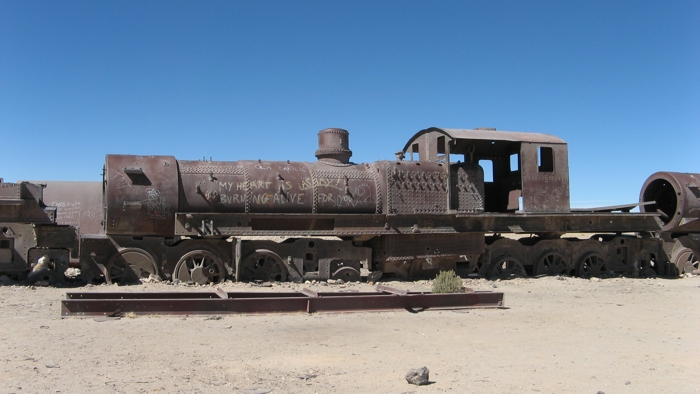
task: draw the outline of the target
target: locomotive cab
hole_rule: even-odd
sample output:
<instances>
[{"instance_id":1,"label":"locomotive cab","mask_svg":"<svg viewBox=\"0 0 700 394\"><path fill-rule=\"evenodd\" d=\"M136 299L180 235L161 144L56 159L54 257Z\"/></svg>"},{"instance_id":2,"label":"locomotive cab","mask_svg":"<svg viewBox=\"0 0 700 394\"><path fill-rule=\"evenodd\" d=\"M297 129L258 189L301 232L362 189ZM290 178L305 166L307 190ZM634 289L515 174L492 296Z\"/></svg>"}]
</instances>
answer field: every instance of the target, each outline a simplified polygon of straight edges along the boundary
<instances>
[{"instance_id":1,"label":"locomotive cab","mask_svg":"<svg viewBox=\"0 0 700 394\"><path fill-rule=\"evenodd\" d=\"M462 213L569 212L568 152L566 143L558 137L542 134L500 131L483 128L470 130L437 128L433 127L420 131L410 139L398 156L410 161L442 163L449 176L447 195L447 204L450 212Z\"/></svg>"}]
</instances>

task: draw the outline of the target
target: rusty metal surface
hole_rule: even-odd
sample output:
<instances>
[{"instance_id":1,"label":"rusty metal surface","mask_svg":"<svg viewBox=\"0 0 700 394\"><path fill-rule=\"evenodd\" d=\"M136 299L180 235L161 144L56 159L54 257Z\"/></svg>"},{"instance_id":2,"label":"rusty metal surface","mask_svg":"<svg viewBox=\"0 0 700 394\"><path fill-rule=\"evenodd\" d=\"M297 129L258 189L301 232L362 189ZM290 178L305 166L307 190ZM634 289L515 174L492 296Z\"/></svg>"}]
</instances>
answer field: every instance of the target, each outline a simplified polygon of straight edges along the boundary
<instances>
[{"instance_id":1,"label":"rusty metal surface","mask_svg":"<svg viewBox=\"0 0 700 394\"><path fill-rule=\"evenodd\" d=\"M284 214L268 215L203 213L199 214L177 213L176 218L175 234L185 236L237 236L256 235L279 236L315 236L330 235L341 236L360 235L429 234L468 232L531 233L554 232L622 232L659 231L661 227L656 214L620 213L595 213L517 214L495 213L443 215L293 215ZM203 222L207 228L201 227Z\"/></svg>"},{"instance_id":2,"label":"rusty metal surface","mask_svg":"<svg viewBox=\"0 0 700 394\"><path fill-rule=\"evenodd\" d=\"M451 196L451 209L455 209L461 213L483 213L485 208L484 173L483 168L477 164L467 163L460 163L458 164L451 164L450 168Z\"/></svg>"},{"instance_id":3,"label":"rusty metal surface","mask_svg":"<svg viewBox=\"0 0 700 394\"><path fill-rule=\"evenodd\" d=\"M256 240L243 243L241 250L240 274L236 278L244 280L262 280L267 281L278 280L269 275L275 273L285 274L289 280L299 280L330 279L351 269L359 281L361 267L371 271L372 251L369 247L356 247L352 241L326 240L311 238L304 238L284 243ZM262 257L267 257L267 263L278 266L269 268L260 262Z\"/></svg>"},{"instance_id":4,"label":"rusty metal surface","mask_svg":"<svg viewBox=\"0 0 700 394\"><path fill-rule=\"evenodd\" d=\"M448 210L447 203L449 175L445 166L441 163L400 161L398 162L386 162L387 196L387 214L446 214Z\"/></svg>"},{"instance_id":5,"label":"rusty metal surface","mask_svg":"<svg viewBox=\"0 0 700 394\"><path fill-rule=\"evenodd\" d=\"M522 143L519 154L520 160L519 175L522 179L521 186L522 190L523 208L524 212L568 212L570 208L569 181L568 149L566 144L557 144L547 145L532 143ZM543 154L543 149L549 152L549 165L540 165L546 161L542 156L548 156Z\"/></svg>"},{"instance_id":6,"label":"rusty metal surface","mask_svg":"<svg viewBox=\"0 0 700 394\"><path fill-rule=\"evenodd\" d=\"M78 243L77 232L72 226L56 226L56 207L46 207L43 201L43 189L41 185L28 182L10 183L0 182L0 273L21 276L29 272L38 259L44 256L48 259L47 264L62 276L63 272L68 266L69 253L73 253L77 258Z\"/></svg>"},{"instance_id":7,"label":"rusty metal surface","mask_svg":"<svg viewBox=\"0 0 700 394\"><path fill-rule=\"evenodd\" d=\"M468 130L429 128L414 135L396 160L361 164L350 163L349 134L343 129L326 129L319 132L318 161L302 162L257 160L209 161L176 160L173 156L107 155L103 183L46 182L46 189L30 183L9 184L0 182L0 223L45 223L57 229L42 228L27 234L39 242L33 247L70 249L73 260L79 258L85 280L103 276L106 281L119 281L119 277L158 275L165 279L210 283L233 277L246 280L360 279L360 269L406 276L429 275L443 269L469 269L469 274L500 275L563 272L588 274L624 266L625 272L644 271L644 267L631 267L614 259L619 255L651 262L646 256L657 253L635 241L617 251L595 242L594 257L572 254L565 248L547 253L534 243L565 233L655 233L669 243L675 237L700 231L700 193L697 174L656 173L642 191L642 214L606 212L613 210L629 211L630 205L572 212L569 202L568 147L562 139L544 134L504 132L487 129ZM538 239L509 244L506 250L501 242L485 251L485 233L536 234ZM225 241L233 236L317 237L316 241L254 242L247 240ZM70 237L59 225L77 226L83 238L79 257ZM25 257L28 249L15 237L6 236L0 249L22 248ZM15 251L0 251L8 262ZM329 236L340 237L342 241L320 240ZM588 261L582 268L570 259ZM495 261L490 251L502 251Z\"/></svg>"},{"instance_id":8,"label":"rusty metal surface","mask_svg":"<svg viewBox=\"0 0 700 394\"><path fill-rule=\"evenodd\" d=\"M700 233L687 234L676 239L676 244L673 249L671 255L671 262L677 266L678 273L689 274L700 274Z\"/></svg>"},{"instance_id":9,"label":"rusty metal surface","mask_svg":"<svg viewBox=\"0 0 700 394\"><path fill-rule=\"evenodd\" d=\"M77 258L78 244L78 238L75 228L68 226L42 225L14 223L0 223L0 273L13 274L19 274L29 272L34 264L36 264L39 258L46 255L54 269L62 274L68 266L68 259L72 252Z\"/></svg>"},{"instance_id":10,"label":"rusty metal surface","mask_svg":"<svg viewBox=\"0 0 700 394\"><path fill-rule=\"evenodd\" d=\"M531 244L524 244L515 240L506 238L489 238L486 252L482 256L480 269L477 264L472 264L472 269L487 277L498 277L500 273L494 270L494 266L510 260L519 262L529 275L567 275L589 277L593 276L610 277L622 275L636 277L673 276L668 270L668 259L660 239L652 238L642 238L630 235L618 236L608 234L597 235L592 239L565 238L557 239L530 239ZM595 267L591 267L591 256L596 256Z\"/></svg>"},{"instance_id":11,"label":"rusty metal surface","mask_svg":"<svg viewBox=\"0 0 700 394\"><path fill-rule=\"evenodd\" d=\"M593 212L597 213L606 212L622 212L629 213L633 209L640 206L655 204L655 202L647 202L639 204L639 203L608 206L597 207L579 208L571 208L571 212Z\"/></svg>"},{"instance_id":12,"label":"rusty metal surface","mask_svg":"<svg viewBox=\"0 0 700 394\"><path fill-rule=\"evenodd\" d=\"M503 293L481 292L439 294L416 292L406 292L396 289L381 287L378 292L317 292L307 289L301 292L268 293L256 292L228 292L225 297L220 291L214 292L185 293L181 292L161 293L67 293L67 299L61 301L61 316L103 316L117 313L154 314L201 314L266 313L380 311L403 309L414 311L435 309L494 308L503 307Z\"/></svg>"},{"instance_id":13,"label":"rusty metal surface","mask_svg":"<svg viewBox=\"0 0 700 394\"><path fill-rule=\"evenodd\" d=\"M341 213L345 214L368 213L378 213L382 212L380 179L375 168L369 164L358 165L350 163L349 137L347 131L340 129L324 129L319 134L319 148L316 152L319 162L249 161L192 161L182 160L178 162L179 180L179 212L256 213Z\"/></svg>"},{"instance_id":14,"label":"rusty metal surface","mask_svg":"<svg viewBox=\"0 0 700 394\"><path fill-rule=\"evenodd\" d=\"M44 224L55 223L56 219L56 209L52 207L45 207L43 203L43 188L39 185L28 182L9 183L5 182L0 182L0 222L31 223L39 223Z\"/></svg>"},{"instance_id":15,"label":"rusty metal surface","mask_svg":"<svg viewBox=\"0 0 700 394\"><path fill-rule=\"evenodd\" d=\"M549 134L503 131L476 129L456 129L432 127L420 131L410 138L403 150L405 152L409 151L410 146L417 140L425 134L435 132L443 134L453 139L479 140L490 141L503 141L524 142L554 144L565 144L566 142L560 138Z\"/></svg>"},{"instance_id":16,"label":"rusty metal surface","mask_svg":"<svg viewBox=\"0 0 700 394\"><path fill-rule=\"evenodd\" d=\"M672 231L677 227L683 226L694 231L698 224L689 225L690 222L697 221L700 217L700 174L692 173L664 172L657 172L649 177L645 182L640 193L640 212L646 212L659 213L662 221L664 231ZM645 204L649 202L656 202L653 204Z\"/></svg>"},{"instance_id":17,"label":"rusty metal surface","mask_svg":"<svg viewBox=\"0 0 700 394\"><path fill-rule=\"evenodd\" d=\"M411 163L421 166L432 164L450 164L442 170L448 177L456 179L445 192L450 197L451 209L459 211L514 212L568 212L570 208L568 154L567 144L562 140L552 136L527 133L500 132L492 130L458 130L431 128L417 133L404 148L402 155ZM476 197L483 206L466 209L458 205L466 186L458 184L460 177L466 179L465 173L460 175L460 167L471 168L468 186L471 193L470 197ZM425 201L419 209L434 209L438 207L433 201ZM485 180L482 164L490 167L491 179ZM408 198L422 198L420 192L408 193Z\"/></svg>"},{"instance_id":18,"label":"rusty metal surface","mask_svg":"<svg viewBox=\"0 0 700 394\"><path fill-rule=\"evenodd\" d=\"M45 205L55 207L56 209L56 223L62 225L76 226L81 234L104 234L104 230L102 224L103 217L102 200L102 182L80 182L58 181L31 181L35 183L45 185L43 192L43 200Z\"/></svg>"},{"instance_id":19,"label":"rusty metal surface","mask_svg":"<svg viewBox=\"0 0 700 394\"><path fill-rule=\"evenodd\" d=\"M461 231L480 231L506 233L580 232L582 233L644 231L659 231L660 225L656 214L610 213L586 213L526 214L486 214L477 216L471 215L457 215L457 217L463 219Z\"/></svg>"},{"instance_id":20,"label":"rusty metal surface","mask_svg":"<svg viewBox=\"0 0 700 394\"><path fill-rule=\"evenodd\" d=\"M179 161L181 181L181 192L180 211L187 212L279 213L375 213L381 210L378 194L379 187L376 172L370 165L335 165L323 162L312 163L263 161L213 162L189 161Z\"/></svg>"},{"instance_id":21,"label":"rusty metal surface","mask_svg":"<svg viewBox=\"0 0 700 394\"><path fill-rule=\"evenodd\" d=\"M34 226L30 224L10 223L0 223L0 272L5 273L19 273L28 271L31 265L28 254L30 249L36 247L36 241L34 235Z\"/></svg>"},{"instance_id":22,"label":"rusty metal surface","mask_svg":"<svg viewBox=\"0 0 700 394\"><path fill-rule=\"evenodd\" d=\"M349 134L346 130L337 128L329 128L320 131L318 134L318 148L315 154L318 160L330 163L348 164L353 151L349 150Z\"/></svg>"},{"instance_id":23,"label":"rusty metal surface","mask_svg":"<svg viewBox=\"0 0 700 394\"><path fill-rule=\"evenodd\" d=\"M177 164L173 156L144 156L122 155L107 155L105 165L105 196L106 206L105 229L106 233L111 235L156 236L173 236L174 216L178 209L178 181Z\"/></svg>"},{"instance_id":24,"label":"rusty metal surface","mask_svg":"<svg viewBox=\"0 0 700 394\"><path fill-rule=\"evenodd\" d=\"M396 235L387 236L378 238L373 246L375 261L408 261L432 259L447 257L458 260L460 255L477 254L483 253L485 244L483 233L457 233L453 234L428 234L420 235L416 234Z\"/></svg>"}]
</instances>

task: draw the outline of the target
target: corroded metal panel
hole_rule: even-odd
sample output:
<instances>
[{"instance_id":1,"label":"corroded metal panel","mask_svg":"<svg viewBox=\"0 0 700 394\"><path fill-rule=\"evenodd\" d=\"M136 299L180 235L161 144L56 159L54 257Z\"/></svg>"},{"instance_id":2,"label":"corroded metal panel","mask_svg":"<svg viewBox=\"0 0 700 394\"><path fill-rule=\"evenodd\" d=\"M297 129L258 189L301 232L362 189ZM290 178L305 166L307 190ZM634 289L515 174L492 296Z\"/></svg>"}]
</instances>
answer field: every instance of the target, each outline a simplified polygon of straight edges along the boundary
<instances>
[{"instance_id":1,"label":"corroded metal panel","mask_svg":"<svg viewBox=\"0 0 700 394\"><path fill-rule=\"evenodd\" d=\"M41 185L35 184L28 182L8 183L0 181L0 221L4 221L22 223L54 223L56 219L55 215L57 211L52 207L47 207L43 205L43 189Z\"/></svg>"},{"instance_id":2,"label":"corroded metal panel","mask_svg":"<svg viewBox=\"0 0 700 394\"><path fill-rule=\"evenodd\" d=\"M248 178L246 194L246 212L257 213L311 213L313 202L311 175L306 163L288 162L260 161L256 162L246 161L245 165Z\"/></svg>"},{"instance_id":3,"label":"corroded metal panel","mask_svg":"<svg viewBox=\"0 0 700 394\"><path fill-rule=\"evenodd\" d=\"M105 169L105 194L106 208L105 229L107 234L112 235L121 234L139 236L149 235L172 236L174 229L174 221L175 213L178 209L178 176L175 158L171 156L144 156L122 155L107 155Z\"/></svg>"},{"instance_id":4,"label":"corroded metal panel","mask_svg":"<svg viewBox=\"0 0 700 394\"><path fill-rule=\"evenodd\" d=\"M81 234L104 234L104 230L102 224L103 219L102 196L102 182L76 182L54 181L35 181L46 186L43 193L43 198L45 205L55 207L56 209L56 223L62 225L76 226Z\"/></svg>"},{"instance_id":5,"label":"corroded metal panel","mask_svg":"<svg viewBox=\"0 0 700 394\"><path fill-rule=\"evenodd\" d=\"M445 167L442 163L414 162L403 161L401 162L388 162L386 169L388 199L387 203L388 213L395 214L439 214L447 212L447 185L448 179L445 171Z\"/></svg>"},{"instance_id":6,"label":"corroded metal panel","mask_svg":"<svg viewBox=\"0 0 700 394\"><path fill-rule=\"evenodd\" d=\"M375 169L369 165L353 165L341 166L323 162L308 164L311 174L311 180L313 184L313 211L317 213L377 213L381 211L381 196L378 176Z\"/></svg>"},{"instance_id":7,"label":"corroded metal panel","mask_svg":"<svg viewBox=\"0 0 700 394\"><path fill-rule=\"evenodd\" d=\"M414 261L412 260L466 255L483 253L485 246L484 235L477 233L458 233L454 234L420 234L390 235L379 237L375 243L373 260L378 261Z\"/></svg>"},{"instance_id":8,"label":"corroded metal panel","mask_svg":"<svg viewBox=\"0 0 700 394\"><path fill-rule=\"evenodd\" d=\"M246 212L247 168L240 162L188 161L180 160L178 164L180 179L180 211L191 212Z\"/></svg>"},{"instance_id":9,"label":"corroded metal panel","mask_svg":"<svg viewBox=\"0 0 700 394\"><path fill-rule=\"evenodd\" d=\"M381 209L381 199L379 181L375 169L368 165L341 164L330 162L307 163L266 161L212 162L179 161L180 175L180 211L189 212L248 213L375 213Z\"/></svg>"},{"instance_id":10,"label":"corroded metal panel","mask_svg":"<svg viewBox=\"0 0 700 394\"><path fill-rule=\"evenodd\" d=\"M458 164L452 164L450 172L451 176L451 190L452 208L459 212L472 213L480 213L484 212L484 199L485 195L484 186L484 177L483 168L477 164L462 163Z\"/></svg>"},{"instance_id":11,"label":"corroded metal panel","mask_svg":"<svg viewBox=\"0 0 700 394\"><path fill-rule=\"evenodd\" d=\"M522 183L523 210L527 212L570 212L568 150L566 145L550 145L531 143L523 143L521 147L520 156Z\"/></svg>"},{"instance_id":12,"label":"corroded metal panel","mask_svg":"<svg viewBox=\"0 0 700 394\"><path fill-rule=\"evenodd\" d=\"M34 234L34 225L30 224L8 223L0 223L0 272L5 273L20 273L25 272L31 268L28 259L28 251L37 246Z\"/></svg>"},{"instance_id":13,"label":"corroded metal panel","mask_svg":"<svg viewBox=\"0 0 700 394\"><path fill-rule=\"evenodd\" d=\"M34 227L34 234L36 246L42 248L54 248L77 249L78 245L78 236L76 228L71 226L64 226L42 225Z\"/></svg>"}]
</instances>

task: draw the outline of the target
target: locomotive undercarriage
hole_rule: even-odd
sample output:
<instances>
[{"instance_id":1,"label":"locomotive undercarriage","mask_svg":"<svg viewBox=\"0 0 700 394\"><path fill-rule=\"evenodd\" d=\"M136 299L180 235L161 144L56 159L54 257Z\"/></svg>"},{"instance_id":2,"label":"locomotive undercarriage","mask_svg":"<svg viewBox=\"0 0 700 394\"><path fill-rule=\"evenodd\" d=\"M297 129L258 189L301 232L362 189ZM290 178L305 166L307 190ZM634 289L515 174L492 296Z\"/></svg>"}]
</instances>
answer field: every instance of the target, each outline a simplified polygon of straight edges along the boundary
<instances>
[{"instance_id":1,"label":"locomotive undercarriage","mask_svg":"<svg viewBox=\"0 0 700 394\"><path fill-rule=\"evenodd\" d=\"M606 234L594 236L590 239L527 237L512 239L496 234L485 237L481 254L445 249L431 256L400 253L398 248L387 247L386 237L377 237L364 241L339 240L333 237L288 239L283 242L239 239L181 239L175 242L158 237L85 237L81 253L81 278L88 281L102 277L108 282L128 283L151 277L178 282L203 284L220 282L227 278L248 281L289 281L337 279L358 281L372 272L409 279L432 276L441 270L453 269L463 277L505 278L550 275L566 275L582 277L609 277L621 275L635 277L676 276L679 272L674 263L669 261L661 240L627 235ZM51 257L56 264L49 273L62 273L67 268L68 250L31 248L29 256L35 260L44 255ZM416 249L445 244L445 235L417 236ZM61 285L61 275L49 275L45 270L38 279ZM672 255L695 263L694 258L684 255L688 249L681 246Z\"/></svg>"},{"instance_id":2,"label":"locomotive undercarriage","mask_svg":"<svg viewBox=\"0 0 700 394\"><path fill-rule=\"evenodd\" d=\"M432 217L432 224L420 215L397 218L367 215L344 219L352 228L270 230L250 227L250 223L260 223L265 217L247 215L183 214L191 224L187 231L200 232L200 237L180 235L172 239L158 237L102 236L85 239L81 254L83 279L92 279L102 276L108 281L117 282L153 276L177 282L214 283L229 279L248 281L293 281L339 279L356 282L369 273L391 275L402 278L429 277L442 270L454 269L462 276L502 278L549 275L566 275L584 277L608 277L622 275L637 277L670 276L678 273L671 268L661 239L626 235L619 231L580 238L560 237L564 229L575 228L579 223L604 222L613 229L651 226L653 215L625 214L553 215L547 218L529 215L489 215L493 227L507 227L514 229L537 228L546 230L533 235L508 233L507 238L497 233L487 236L480 232L456 232L455 227L467 227L476 222L475 217ZM218 226L223 220L242 224L226 228ZM203 237L201 222L207 227L208 235ZM300 217L297 223L309 224L307 218ZM184 231L186 226L180 223L175 227ZM283 238L284 242L274 242L271 238Z\"/></svg>"},{"instance_id":3,"label":"locomotive undercarriage","mask_svg":"<svg viewBox=\"0 0 700 394\"><path fill-rule=\"evenodd\" d=\"M505 278L517 276L567 275L587 278L592 277L609 277L621 275L635 277L651 277L672 275L666 255L663 250L662 243L655 239L641 238L634 235L604 234L595 234L588 239L578 238L542 239L538 237L514 239L504 238L497 234L488 238L489 246L476 265L471 267L476 274L491 278Z\"/></svg>"},{"instance_id":4,"label":"locomotive undercarriage","mask_svg":"<svg viewBox=\"0 0 700 394\"><path fill-rule=\"evenodd\" d=\"M203 284L220 282L234 273L232 265L235 243L225 239L167 239L160 237L99 236L84 237L81 250L80 266L82 280L92 280L101 276L108 282L133 282L143 278L149 278L171 280L175 282L190 282Z\"/></svg>"},{"instance_id":5,"label":"locomotive undercarriage","mask_svg":"<svg viewBox=\"0 0 700 394\"><path fill-rule=\"evenodd\" d=\"M485 237L486 246L483 253L438 259L419 259L411 261L389 262L376 265L382 272L392 274L404 278L431 276L441 270L454 269L461 277L483 277L493 279L506 279L515 277L542 276L574 276L586 278L595 277L601 278L619 276L638 277L677 276L675 265L670 264L661 242L655 239L640 238L635 235L597 234L587 238L562 238L550 239L536 236L516 239L503 237L499 233Z\"/></svg>"}]
</instances>

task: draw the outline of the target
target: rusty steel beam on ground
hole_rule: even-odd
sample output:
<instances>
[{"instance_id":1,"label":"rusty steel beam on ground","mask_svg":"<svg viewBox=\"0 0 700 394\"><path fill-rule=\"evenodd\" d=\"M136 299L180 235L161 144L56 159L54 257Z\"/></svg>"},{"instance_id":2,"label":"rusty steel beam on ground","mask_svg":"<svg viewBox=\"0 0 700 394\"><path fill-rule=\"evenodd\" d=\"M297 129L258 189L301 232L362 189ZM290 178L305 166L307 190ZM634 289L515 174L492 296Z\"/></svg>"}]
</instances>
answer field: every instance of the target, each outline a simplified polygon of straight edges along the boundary
<instances>
[{"instance_id":1,"label":"rusty steel beam on ground","mask_svg":"<svg viewBox=\"0 0 700 394\"><path fill-rule=\"evenodd\" d=\"M435 294L428 292L412 292L381 286L378 292L318 292L308 289L298 292L265 293L261 292L226 292L218 290L214 292L127 293L69 292L61 304L61 316L116 316L127 313L134 313L138 315L157 314L163 315L174 314L243 314L266 313L380 311L403 309L413 312L434 309L497 308L504 306L503 293L484 291L461 293Z\"/></svg>"}]
</instances>

